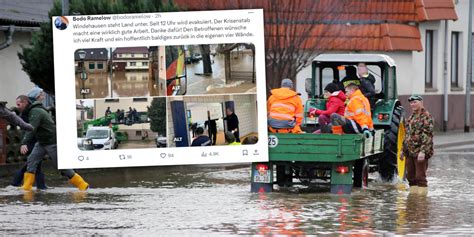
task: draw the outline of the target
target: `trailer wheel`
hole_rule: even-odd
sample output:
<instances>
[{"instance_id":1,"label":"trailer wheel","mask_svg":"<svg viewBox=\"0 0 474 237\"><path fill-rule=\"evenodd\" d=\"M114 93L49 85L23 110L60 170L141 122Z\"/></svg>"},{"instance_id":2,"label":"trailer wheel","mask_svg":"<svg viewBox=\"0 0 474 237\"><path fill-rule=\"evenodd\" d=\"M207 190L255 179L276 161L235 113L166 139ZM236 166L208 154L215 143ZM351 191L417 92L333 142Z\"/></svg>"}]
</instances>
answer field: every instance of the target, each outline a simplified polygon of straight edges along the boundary
<instances>
[{"instance_id":1,"label":"trailer wheel","mask_svg":"<svg viewBox=\"0 0 474 237\"><path fill-rule=\"evenodd\" d=\"M354 169L353 186L357 188L364 188L368 187L368 182L369 166L366 158L363 159L356 160L356 161L354 165Z\"/></svg>"},{"instance_id":2,"label":"trailer wheel","mask_svg":"<svg viewBox=\"0 0 474 237\"><path fill-rule=\"evenodd\" d=\"M285 165L276 165L276 181L277 185L281 187L285 186L289 186L292 182L292 175L290 171L290 174L287 174L286 170L287 168L291 169L289 166Z\"/></svg>"},{"instance_id":3,"label":"trailer wheel","mask_svg":"<svg viewBox=\"0 0 474 237\"><path fill-rule=\"evenodd\" d=\"M394 110L390 127L385 129L384 136L384 151L381 156L378 160L379 172L383 181L392 181L394 175L397 171L397 164L399 167L398 174L405 174L405 162L400 160L400 154L402 146L403 139L405 135L404 118L404 111L402 106L397 105ZM400 175L400 179L404 179L404 175Z\"/></svg>"}]
</instances>

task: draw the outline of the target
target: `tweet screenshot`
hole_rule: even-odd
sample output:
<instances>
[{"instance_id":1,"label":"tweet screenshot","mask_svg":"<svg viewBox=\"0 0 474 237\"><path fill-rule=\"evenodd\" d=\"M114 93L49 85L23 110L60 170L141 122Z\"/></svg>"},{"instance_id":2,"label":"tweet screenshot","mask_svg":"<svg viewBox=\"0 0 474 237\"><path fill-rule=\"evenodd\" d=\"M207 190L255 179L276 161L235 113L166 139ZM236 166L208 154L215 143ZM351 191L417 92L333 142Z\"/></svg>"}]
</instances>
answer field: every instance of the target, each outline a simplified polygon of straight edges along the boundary
<instances>
[{"instance_id":1,"label":"tweet screenshot","mask_svg":"<svg viewBox=\"0 0 474 237\"><path fill-rule=\"evenodd\" d=\"M74 168L90 168L235 163L268 161L266 105L266 86L265 79L263 10L258 9L134 14L102 15L53 16L54 59L57 115L58 153L58 165L59 169Z\"/></svg>"}]
</instances>

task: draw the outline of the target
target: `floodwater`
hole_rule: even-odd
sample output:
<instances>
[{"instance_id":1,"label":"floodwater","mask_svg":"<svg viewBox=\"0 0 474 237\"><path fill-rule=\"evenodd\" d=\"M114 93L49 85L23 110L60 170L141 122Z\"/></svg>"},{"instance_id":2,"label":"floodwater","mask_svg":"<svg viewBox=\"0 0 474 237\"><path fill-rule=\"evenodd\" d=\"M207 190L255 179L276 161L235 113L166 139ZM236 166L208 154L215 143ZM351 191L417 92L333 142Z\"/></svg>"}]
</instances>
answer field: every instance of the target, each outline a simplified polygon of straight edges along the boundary
<instances>
[{"instance_id":1,"label":"floodwater","mask_svg":"<svg viewBox=\"0 0 474 237\"><path fill-rule=\"evenodd\" d=\"M203 69L203 65L202 60L196 63L186 65L186 69L188 82L186 95L216 94L239 93L250 93L256 91L256 84L252 82L251 76L253 69L253 56L249 53L231 53L231 78L226 84L225 77L225 60L223 55L211 56L211 61L213 61L212 67L213 73L209 76L202 75Z\"/></svg>"},{"instance_id":2,"label":"floodwater","mask_svg":"<svg viewBox=\"0 0 474 237\"><path fill-rule=\"evenodd\" d=\"M252 82L252 74L254 62L253 56L249 53L242 53L240 52L231 54L231 78L226 84L225 77L225 62L224 55L212 56L212 75L206 76L202 75L203 69L203 65L202 60L192 64L186 64L187 81L187 85L186 95L192 95L215 94L240 93L256 93L256 84ZM163 96L165 92L156 87L154 80L150 78L148 70L143 70L139 71L114 71L112 79L107 71L91 73L87 73L87 80L82 80L79 73L75 77L76 95L76 99L87 99L108 98L131 97Z\"/></svg>"},{"instance_id":3,"label":"floodwater","mask_svg":"<svg viewBox=\"0 0 474 237\"><path fill-rule=\"evenodd\" d=\"M88 73L88 79L84 81L80 79L80 75L76 74L76 99L108 98L129 97L141 97L150 96L152 91L155 95L160 95L158 91L153 86L153 81L149 79L148 71L131 71L129 72L119 71L113 73L112 80L111 80L108 72ZM88 93L81 93L82 88L88 89Z\"/></svg>"},{"instance_id":4,"label":"floodwater","mask_svg":"<svg viewBox=\"0 0 474 237\"><path fill-rule=\"evenodd\" d=\"M432 157L428 174L430 187L427 196L409 194L392 184L370 183L367 190L356 190L350 195L332 195L327 193L329 187L307 188L302 186L267 194L249 193L249 168L240 168L228 170L214 167L198 168L189 166L158 168L110 169L82 172L94 187L86 192L79 192L52 174L48 174L48 184L55 187L25 195L18 189L7 185L7 179L0 180L0 234L9 235L25 234L88 235L96 234L113 235L240 235L296 235L315 234L319 235L352 234L374 235L415 234L431 235L436 234L474 235L474 182L472 182L474 165L474 153L452 154L448 152Z\"/></svg>"}]
</instances>

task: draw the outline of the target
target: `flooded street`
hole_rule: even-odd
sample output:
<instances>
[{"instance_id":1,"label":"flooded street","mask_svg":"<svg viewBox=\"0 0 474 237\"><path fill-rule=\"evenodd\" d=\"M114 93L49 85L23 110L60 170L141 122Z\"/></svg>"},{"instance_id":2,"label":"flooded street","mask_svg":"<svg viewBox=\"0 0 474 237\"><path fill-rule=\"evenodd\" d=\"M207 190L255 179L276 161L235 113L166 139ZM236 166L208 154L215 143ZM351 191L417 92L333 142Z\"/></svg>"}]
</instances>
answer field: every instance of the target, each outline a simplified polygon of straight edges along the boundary
<instances>
[{"instance_id":1,"label":"flooded street","mask_svg":"<svg viewBox=\"0 0 474 237\"><path fill-rule=\"evenodd\" d=\"M255 92L256 84L252 83L251 78L248 76L252 73L253 57L247 54L232 54L231 64L234 80L229 80L229 84L226 84L225 77L225 60L223 55L211 56L211 58L214 62L212 65L213 74L209 76L205 76L201 75L203 71L203 64L202 60L196 63L186 65L186 69L188 81L187 90L187 95L234 93L238 93ZM236 72L244 73L245 77L240 77Z\"/></svg>"},{"instance_id":2,"label":"flooded street","mask_svg":"<svg viewBox=\"0 0 474 237\"><path fill-rule=\"evenodd\" d=\"M79 75L76 75L76 99L103 98L130 97L142 97L149 96L153 86L151 82L147 71L133 71L129 72L114 72L112 80L110 78L109 73L105 72L99 73L92 73L88 74L88 79L84 81L80 79ZM91 90L86 94L81 94L81 88L88 88Z\"/></svg>"},{"instance_id":3,"label":"flooded street","mask_svg":"<svg viewBox=\"0 0 474 237\"><path fill-rule=\"evenodd\" d=\"M427 235L438 234L474 235L474 185L473 179L474 157L473 152L455 151L449 152L440 152L431 161L429 171L429 192L427 196L414 195L396 188L396 185L371 182L367 190L356 190L349 196L328 195L328 187L306 188L302 186L267 194L253 194L249 192L249 168L226 170L216 167L199 168L187 167L113 169L83 172L93 187L87 193L79 192L52 174L48 174L48 185L55 187L44 191L36 191L31 195L25 195L15 187L7 186L7 178L0 180L0 208L1 234L86 234L161 235L165 234L208 235L234 235L275 234L279 235L330 234L403 234L414 233Z\"/></svg>"}]
</instances>

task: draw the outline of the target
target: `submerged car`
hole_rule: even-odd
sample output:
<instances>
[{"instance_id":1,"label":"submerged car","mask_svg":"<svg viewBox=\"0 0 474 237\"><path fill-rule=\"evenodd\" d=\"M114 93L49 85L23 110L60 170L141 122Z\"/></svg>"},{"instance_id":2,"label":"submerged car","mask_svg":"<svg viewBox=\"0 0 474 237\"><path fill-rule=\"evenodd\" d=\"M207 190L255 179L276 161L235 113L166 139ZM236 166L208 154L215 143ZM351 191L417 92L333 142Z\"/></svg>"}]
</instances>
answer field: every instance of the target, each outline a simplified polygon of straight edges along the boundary
<instances>
[{"instance_id":1,"label":"submerged car","mask_svg":"<svg viewBox=\"0 0 474 237\"><path fill-rule=\"evenodd\" d=\"M166 137L162 136L157 136L155 141L156 145L158 148L163 147L167 147L167 141Z\"/></svg>"},{"instance_id":2,"label":"submerged car","mask_svg":"<svg viewBox=\"0 0 474 237\"><path fill-rule=\"evenodd\" d=\"M112 129L108 127L89 127L89 128L86 134L86 139L83 140L86 141L92 141L93 146L94 150L109 150L116 149L118 146L118 142Z\"/></svg>"}]
</instances>

